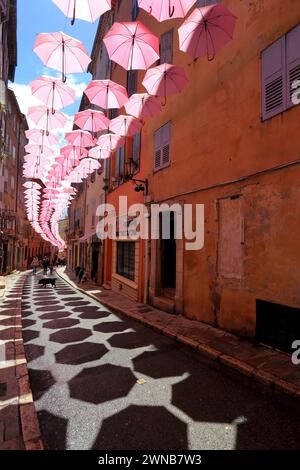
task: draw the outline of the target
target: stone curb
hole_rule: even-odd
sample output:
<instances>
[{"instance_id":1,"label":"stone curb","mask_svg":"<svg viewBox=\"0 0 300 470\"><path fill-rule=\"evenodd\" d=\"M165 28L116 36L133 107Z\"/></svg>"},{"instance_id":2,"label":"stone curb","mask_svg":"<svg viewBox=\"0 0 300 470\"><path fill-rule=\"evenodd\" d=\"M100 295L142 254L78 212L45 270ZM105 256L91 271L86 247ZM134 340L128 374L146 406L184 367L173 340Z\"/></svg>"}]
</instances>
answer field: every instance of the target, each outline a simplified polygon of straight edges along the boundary
<instances>
[{"instance_id":1,"label":"stone curb","mask_svg":"<svg viewBox=\"0 0 300 470\"><path fill-rule=\"evenodd\" d=\"M25 446L25 450L29 451L32 450L42 450L44 449L36 411L32 395L30 384L27 361L26 359L23 339L22 330L19 328L15 335L15 339L19 339L18 344L15 343L16 359L22 359L22 364L16 366L16 376L18 381L19 397L22 397L19 403L22 434ZM20 296L16 300L16 315L22 315L22 309L21 305L23 288L28 275L22 275L16 286L19 291L20 289Z\"/></svg>"},{"instance_id":2,"label":"stone curb","mask_svg":"<svg viewBox=\"0 0 300 470\"><path fill-rule=\"evenodd\" d=\"M204 343L177 333L168 327L163 326L150 320L135 312L134 313L129 310L125 310L104 299L100 299L91 293L86 291L78 286L62 273L57 273L59 277L65 281L71 286L91 298L99 302L113 311L134 319L145 326L150 328L157 332L164 335L189 347L212 360L218 362L239 372L244 375L252 378L257 382L262 384L272 389L288 395L293 398L300 399L300 389L295 385L258 368L253 367L245 362L238 359L230 355L224 354L216 349L211 347Z\"/></svg>"}]
</instances>

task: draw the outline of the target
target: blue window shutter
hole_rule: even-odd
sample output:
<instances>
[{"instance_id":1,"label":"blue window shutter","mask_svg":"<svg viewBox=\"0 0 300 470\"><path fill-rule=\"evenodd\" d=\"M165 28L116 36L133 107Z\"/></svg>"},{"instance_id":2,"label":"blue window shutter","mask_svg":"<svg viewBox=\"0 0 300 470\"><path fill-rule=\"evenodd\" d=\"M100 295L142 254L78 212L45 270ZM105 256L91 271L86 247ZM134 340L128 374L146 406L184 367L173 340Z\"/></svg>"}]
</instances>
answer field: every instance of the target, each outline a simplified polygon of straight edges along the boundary
<instances>
[{"instance_id":1,"label":"blue window shutter","mask_svg":"<svg viewBox=\"0 0 300 470\"><path fill-rule=\"evenodd\" d=\"M289 108L295 106L291 99L293 94L295 90L292 86L294 82L300 80L300 25L299 25L288 33L286 37L286 44L287 66L287 78L286 82L287 90L287 107Z\"/></svg>"},{"instance_id":2,"label":"blue window shutter","mask_svg":"<svg viewBox=\"0 0 300 470\"><path fill-rule=\"evenodd\" d=\"M278 40L264 51L262 53L262 116L264 120L270 118L275 115L280 113L285 110L287 105L286 86L286 37L284 36Z\"/></svg>"}]
</instances>

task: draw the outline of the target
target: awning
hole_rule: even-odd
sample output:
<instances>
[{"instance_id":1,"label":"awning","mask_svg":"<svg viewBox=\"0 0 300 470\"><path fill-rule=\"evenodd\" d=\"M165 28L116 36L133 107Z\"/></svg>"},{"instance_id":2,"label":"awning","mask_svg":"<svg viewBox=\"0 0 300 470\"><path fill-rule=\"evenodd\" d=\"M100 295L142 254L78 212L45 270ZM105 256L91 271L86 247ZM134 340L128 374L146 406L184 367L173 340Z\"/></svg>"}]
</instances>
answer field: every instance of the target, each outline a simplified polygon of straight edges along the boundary
<instances>
[{"instance_id":1,"label":"awning","mask_svg":"<svg viewBox=\"0 0 300 470\"><path fill-rule=\"evenodd\" d=\"M83 243L97 234L98 233L94 231L92 232L91 232L87 234L80 238L79 237L79 242L82 243Z\"/></svg>"}]
</instances>

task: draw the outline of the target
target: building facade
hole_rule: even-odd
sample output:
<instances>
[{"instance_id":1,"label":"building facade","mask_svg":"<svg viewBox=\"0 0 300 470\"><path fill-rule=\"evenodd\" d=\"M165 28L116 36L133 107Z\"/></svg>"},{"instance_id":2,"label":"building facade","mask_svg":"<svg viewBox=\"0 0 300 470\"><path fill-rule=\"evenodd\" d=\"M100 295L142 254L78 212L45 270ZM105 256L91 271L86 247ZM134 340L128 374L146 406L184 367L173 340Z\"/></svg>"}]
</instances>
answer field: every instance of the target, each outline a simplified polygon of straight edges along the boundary
<instances>
[{"instance_id":1,"label":"building facade","mask_svg":"<svg viewBox=\"0 0 300 470\"><path fill-rule=\"evenodd\" d=\"M234 39L221 50L211 62L203 58L195 61L179 50L177 30L183 20L159 23L143 10L136 9L136 2L114 2L114 12L109 12L101 18L94 46L92 70L94 78L108 78L127 86L129 93L146 91L142 88L143 72L126 72L118 65L110 63L102 39L114 21L128 21L138 19L161 39L161 61L182 66L187 74L190 84L179 94L168 98L160 113L144 125L138 146L127 141L126 150L119 150L105 165L106 201L118 208L119 196L127 195L129 204L145 202L150 210L153 204L165 204L163 212L169 212L171 228L169 240L160 239L138 242L117 239L104 242L104 283L116 291L137 300L143 300L163 310L207 323L228 331L284 349L300 312L298 229L299 223L299 180L300 170L298 135L300 108L291 101L294 82L300 79L300 10L298 0L279 1L258 0L251 2L223 1L237 19ZM204 245L194 250L187 249L187 239L176 239L175 229L182 221L178 215L185 205L192 205L194 225L197 205L204 205ZM136 194L131 181L126 181L126 163L138 147L137 177L148 182L148 193ZM213 2L199 0L196 5L203 6ZM110 117L117 116L117 111L112 111Z\"/></svg>"}]
</instances>

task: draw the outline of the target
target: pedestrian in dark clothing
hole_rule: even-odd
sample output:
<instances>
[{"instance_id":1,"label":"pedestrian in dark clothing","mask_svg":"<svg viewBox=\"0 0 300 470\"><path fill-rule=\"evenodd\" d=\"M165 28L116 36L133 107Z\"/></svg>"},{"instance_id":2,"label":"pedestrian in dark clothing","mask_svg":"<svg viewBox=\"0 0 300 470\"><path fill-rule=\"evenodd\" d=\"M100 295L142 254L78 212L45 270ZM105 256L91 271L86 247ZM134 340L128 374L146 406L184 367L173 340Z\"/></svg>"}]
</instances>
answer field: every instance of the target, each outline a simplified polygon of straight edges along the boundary
<instances>
[{"instance_id":1,"label":"pedestrian in dark clothing","mask_svg":"<svg viewBox=\"0 0 300 470\"><path fill-rule=\"evenodd\" d=\"M44 275L47 275L49 265L49 261L47 257L46 256L43 260L42 264L43 268Z\"/></svg>"},{"instance_id":2,"label":"pedestrian in dark clothing","mask_svg":"<svg viewBox=\"0 0 300 470\"><path fill-rule=\"evenodd\" d=\"M79 283L82 283L85 276L85 268L82 268L80 272L79 273L78 277L79 279Z\"/></svg>"}]
</instances>

